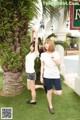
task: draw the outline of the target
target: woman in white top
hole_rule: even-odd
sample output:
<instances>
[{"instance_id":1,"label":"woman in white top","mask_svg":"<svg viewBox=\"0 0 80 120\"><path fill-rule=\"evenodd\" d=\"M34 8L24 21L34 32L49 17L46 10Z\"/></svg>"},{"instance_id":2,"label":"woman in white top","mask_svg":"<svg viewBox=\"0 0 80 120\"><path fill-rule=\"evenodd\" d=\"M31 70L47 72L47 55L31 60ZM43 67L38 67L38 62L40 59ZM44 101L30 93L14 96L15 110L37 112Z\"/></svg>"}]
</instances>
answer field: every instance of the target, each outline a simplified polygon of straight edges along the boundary
<instances>
[{"instance_id":1,"label":"woman in white top","mask_svg":"<svg viewBox=\"0 0 80 120\"><path fill-rule=\"evenodd\" d=\"M52 93L59 95L63 94L62 93L62 89L60 79L60 75L58 67L59 67L61 63L60 62L60 57L58 52L56 51L55 50L54 41L49 38L45 40L44 47L45 52L41 54L41 83L45 83L44 84L47 94L47 98L49 106L49 110L51 114L55 114L54 113L52 102ZM52 89L53 84L54 84L55 90Z\"/></svg>"},{"instance_id":2,"label":"woman in white top","mask_svg":"<svg viewBox=\"0 0 80 120\"><path fill-rule=\"evenodd\" d=\"M36 90L34 89L39 88L43 88L43 86L41 85L35 85L36 75L35 68L34 70L34 65L36 57L39 57L38 46L38 38L37 31L36 30L32 30L31 40L30 47L30 52L26 55L25 66L26 71L27 75L27 86L28 90L32 90L31 91L32 100L26 101L26 103L31 104L36 104ZM35 41L33 41L34 35L35 32Z\"/></svg>"}]
</instances>

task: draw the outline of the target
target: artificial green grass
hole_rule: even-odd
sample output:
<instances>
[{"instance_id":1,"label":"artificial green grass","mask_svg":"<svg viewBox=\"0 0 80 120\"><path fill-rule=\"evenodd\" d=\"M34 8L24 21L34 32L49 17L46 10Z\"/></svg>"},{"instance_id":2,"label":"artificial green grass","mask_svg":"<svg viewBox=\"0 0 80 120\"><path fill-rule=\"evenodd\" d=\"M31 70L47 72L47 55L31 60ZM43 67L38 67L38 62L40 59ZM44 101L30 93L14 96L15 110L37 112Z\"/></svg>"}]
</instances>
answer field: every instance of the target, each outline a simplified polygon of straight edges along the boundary
<instances>
[{"instance_id":1,"label":"artificial green grass","mask_svg":"<svg viewBox=\"0 0 80 120\"><path fill-rule=\"evenodd\" d=\"M43 89L37 89L37 104L35 105L29 105L25 103L26 100L30 100L31 98L30 91L27 90L25 86L24 89L23 93L14 97L1 97L0 95L0 108L3 107L12 107L13 109L13 120L80 120L80 96L79 96L70 88L63 83L63 80L62 82L63 94L60 96L53 95L53 105L55 110L55 114L53 114L53 115L49 113L48 108L47 100L46 98L46 94ZM2 85L2 75L0 75L0 85L1 83L0 88Z\"/></svg>"}]
</instances>

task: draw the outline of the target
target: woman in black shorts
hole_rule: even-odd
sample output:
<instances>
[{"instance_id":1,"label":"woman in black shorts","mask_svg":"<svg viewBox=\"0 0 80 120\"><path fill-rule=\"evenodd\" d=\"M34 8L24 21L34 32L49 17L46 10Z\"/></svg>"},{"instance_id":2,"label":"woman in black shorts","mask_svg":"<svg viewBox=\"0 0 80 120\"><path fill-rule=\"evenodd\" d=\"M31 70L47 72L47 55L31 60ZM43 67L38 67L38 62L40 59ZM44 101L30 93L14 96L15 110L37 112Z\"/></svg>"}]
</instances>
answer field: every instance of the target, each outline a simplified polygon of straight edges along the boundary
<instances>
[{"instance_id":1,"label":"woman in black shorts","mask_svg":"<svg viewBox=\"0 0 80 120\"><path fill-rule=\"evenodd\" d=\"M49 106L49 110L51 114L55 114L54 113L52 102L52 95L53 93L57 95L61 95L62 93L62 89L60 79L60 74L59 69L58 69L61 63L60 62L60 57L58 52L56 51L55 50L54 41L49 38L45 40L44 46L44 50L45 52L41 54L41 83L45 83L44 84L47 94L47 98ZM55 89L53 91L52 87L54 83L54 85Z\"/></svg>"}]
</instances>

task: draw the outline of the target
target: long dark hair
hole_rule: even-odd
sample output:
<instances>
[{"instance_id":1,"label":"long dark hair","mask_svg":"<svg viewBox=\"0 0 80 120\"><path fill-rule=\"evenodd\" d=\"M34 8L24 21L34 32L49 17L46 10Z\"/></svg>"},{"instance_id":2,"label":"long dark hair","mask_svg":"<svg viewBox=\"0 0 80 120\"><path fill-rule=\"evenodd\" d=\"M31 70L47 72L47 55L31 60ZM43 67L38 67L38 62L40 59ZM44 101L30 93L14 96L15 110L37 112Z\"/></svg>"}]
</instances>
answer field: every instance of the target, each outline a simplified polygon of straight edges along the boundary
<instances>
[{"instance_id":1,"label":"long dark hair","mask_svg":"<svg viewBox=\"0 0 80 120\"><path fill-rule=\"evenodd\" d=\"M35 49L35 41L33 41L30 43L30 47L32 45Z\"/></svg>"},{"instance_id":2,"label":"long dark hair","mask_svg":"<svg viewBox=\"0 0 80 120\"><path fill-rule=\"evenodd\" d=\"M35 51L35 41L33 41L30 43L30 47L32 45L34 48ZM39 43L38 45L38 52L39 50Z\"/></svg>"}]
</instances>

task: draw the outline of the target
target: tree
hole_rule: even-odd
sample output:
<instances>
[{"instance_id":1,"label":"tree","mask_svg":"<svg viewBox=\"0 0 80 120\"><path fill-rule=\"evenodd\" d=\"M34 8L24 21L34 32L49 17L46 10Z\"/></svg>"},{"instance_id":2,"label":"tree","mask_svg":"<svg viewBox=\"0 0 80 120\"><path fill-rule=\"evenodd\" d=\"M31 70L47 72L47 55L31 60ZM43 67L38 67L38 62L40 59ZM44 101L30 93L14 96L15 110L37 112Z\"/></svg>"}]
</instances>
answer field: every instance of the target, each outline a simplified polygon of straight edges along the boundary
<instances>
[{"instance_id":1,"label":"tree","mask_svg":"<svg viewBox=\"0 0 80 120\"><path fill-rule=\"evenodd\" d=\"M22 72L24 68L24 65L25 55L27 51L28 43L28 39L26 38L28 31L29 27L29 23L33 18L37 16L38 9L36 5L37 1L37 0L4 0L0 0L0 64L2 67L4 76L3 81L3 94L6 95L14 95L21 92L23 90L22 77Z\"/></svg>"}]
</instances>

